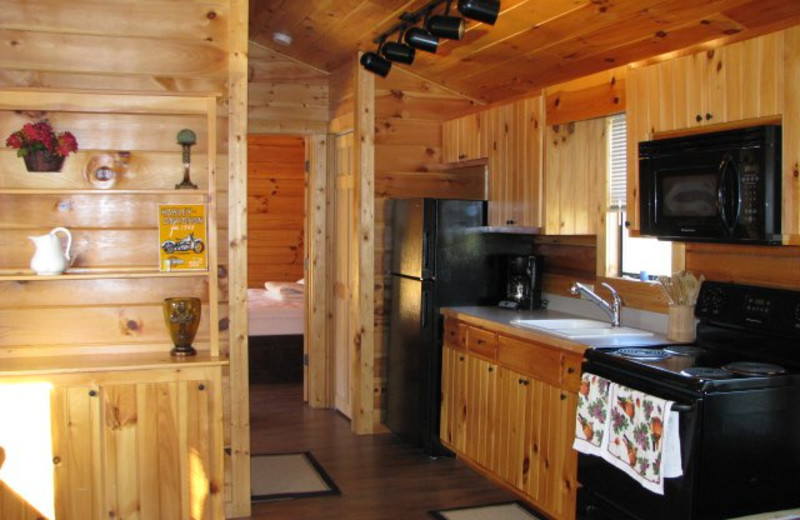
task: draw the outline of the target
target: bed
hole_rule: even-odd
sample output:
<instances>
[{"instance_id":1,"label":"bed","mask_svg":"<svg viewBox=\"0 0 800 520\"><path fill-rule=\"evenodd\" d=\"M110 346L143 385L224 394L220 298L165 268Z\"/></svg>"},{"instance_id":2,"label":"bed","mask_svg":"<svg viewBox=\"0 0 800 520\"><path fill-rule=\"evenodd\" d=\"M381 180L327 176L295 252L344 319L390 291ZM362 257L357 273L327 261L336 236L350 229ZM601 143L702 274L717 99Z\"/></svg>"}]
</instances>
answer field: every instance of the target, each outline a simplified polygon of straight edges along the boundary
<instances>
[{"instance_id":1,"label":"bed","mask_svg":"<svg viewBox=\"0 0 800 520\"><path fill-rule=\"evenodd\" d=\"M259 288L250 288L247 293L249 352L249 370L251 383L302 382L303 371L302 358L303 354L304 312L305 305L301 297L288 298L282 297L275 291Z\"/></svg>"}]
</instances>

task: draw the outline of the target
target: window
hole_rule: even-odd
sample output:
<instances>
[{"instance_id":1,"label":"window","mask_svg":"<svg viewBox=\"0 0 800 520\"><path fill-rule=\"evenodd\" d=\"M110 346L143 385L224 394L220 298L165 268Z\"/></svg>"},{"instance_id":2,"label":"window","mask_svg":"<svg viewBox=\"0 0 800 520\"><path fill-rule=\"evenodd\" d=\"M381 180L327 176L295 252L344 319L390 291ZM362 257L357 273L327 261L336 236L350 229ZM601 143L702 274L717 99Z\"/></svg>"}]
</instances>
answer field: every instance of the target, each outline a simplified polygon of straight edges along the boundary
<instances>
[{"instance_id":1,"label":"window","mask_svg":"<svg viewBox=\"0 0 800 520\"><path fill-rule=\"evenodd\" d=\"M671 242L648 238L630 237L628 230L623 224L626 220L627 172L627 129L625 113L608 117L609 127L608 136L609 208L609 222L614 223L609 228L609 245L617 249L617 276L628 276L639 278L643 272L650 278L660 275L671 275L672 249Z\"/></svg>"}]
</instances>

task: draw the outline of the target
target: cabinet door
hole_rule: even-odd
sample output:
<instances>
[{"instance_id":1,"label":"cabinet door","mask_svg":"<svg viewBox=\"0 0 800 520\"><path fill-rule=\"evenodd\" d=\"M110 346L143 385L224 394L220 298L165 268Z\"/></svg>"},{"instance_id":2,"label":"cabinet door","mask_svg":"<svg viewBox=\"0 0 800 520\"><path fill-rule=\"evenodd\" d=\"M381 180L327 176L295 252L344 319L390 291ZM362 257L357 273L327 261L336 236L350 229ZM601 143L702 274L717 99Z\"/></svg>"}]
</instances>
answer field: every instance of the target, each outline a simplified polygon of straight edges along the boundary
<instances>
[{"instance_id":1,"label":"cabinet door","mask_svg":"<svg viewBox=\"0 0 800 520\"><path fill-rule=\"evenodd\" d=\"M55 386L52 392L51 410L56 516L57 520L108 518L103 514L102 467L101 403L97 388L86 386Z\"/></svg>"},{"instance_id":2,"label":"cabinet door","mask_svg":"<svg viewBox=\"0 0 800 520\"><path fill-rule=\"evenodd\" d=\"M207 382L201 381L181 381L176 382L111 385L101 389L103 406L103 440L105 487L105 512L112 512L119 518L164 519L212 519L211 494L212 469L210 427L210 400Z\"/></svg>"},{"instance_id":3,"label":"cabinet door","mask_svg":"<svg viewBox=\"0 0 800 520\"><path fill-rule=\"evenodd\" d=\"M495 226L509 226L538 227L542 226L541 149L542 134L540 122L542 112L541 95L485 111L481 113L480 125L483 141L484 135L489 162L489 224Z\"/></svg>"},{"instance_id":4,"label":"cabinet door","mask_svg":"<svg viewBox=\"0 0 800 520\"><path fill-rule=\"evenodd\" d=\"M458 119L445 122L442 127L443 135L443 161L451 163L469 160L478 159L486 156L485 150L481 149L479 118L478 114L472 114Z\"/></svg>"},{"instance_id":5,"label":"cabinet door","mask_svg":"<svg viewBox=\"0 0 800 520\"><path fill-rule=\"evenodd\" d=\"M482 466L488 469L492 468L495 462L495 455L496 417L497 411L496 394L497 366L487 361L468 355L468 377L470 382L468 388L467 417L467 441L465 454Z\"/></svg>"},{"instance_id":6,"label":"cabinet door","mask_svg":"<svg viewBox=\"0 0 800 520\"><path fill-rule=\"evenodd\" d=\"M577 457L572 447L577 395L532 379L529 397L530 416L526 416L525 429L525 450L530 460L529 475L525 490L533 502L545 512L558 519L573 519L575 514L577 471Z\"/></svg>"},{"instance_id":7,"label":"cabinet door","mask_svg":"<svg viewBox=\"0 0 800 520\"><path fill-rule=\"evenodd\" d=\"M606 164L606 118L598 118L579 122L548 126L545 139L545 199L544 206L546 211L545 232L549 235L587 235L596 234L603 217L605 208Z\"/></svg>"},{"instance_id":8,"label":"cabinet door","mask_svg":"<svg viewBox=\"0 0 800 520\"><path fill-rule=\"evenodd\" d=\"M468 394L468 365L465 353L446 344L443 350L442 392L440 437L444 443L460 453L465 453L466 448L467 430L466 426Z\"/></svg>"},{"instance_id":9,"label":"cabinet door","mask_svg":"<svg viewBox=\"0 0 800 520\"><path fill-rule=\"evenodd\" d=\"M513 370L501 366L498 371L498 411L497 456L496 473L504 481L525 493L530 470L530 460L526 444L526 426L530 419L531 408L529 405L530 379Z\"/></svg>"}]
</instances>

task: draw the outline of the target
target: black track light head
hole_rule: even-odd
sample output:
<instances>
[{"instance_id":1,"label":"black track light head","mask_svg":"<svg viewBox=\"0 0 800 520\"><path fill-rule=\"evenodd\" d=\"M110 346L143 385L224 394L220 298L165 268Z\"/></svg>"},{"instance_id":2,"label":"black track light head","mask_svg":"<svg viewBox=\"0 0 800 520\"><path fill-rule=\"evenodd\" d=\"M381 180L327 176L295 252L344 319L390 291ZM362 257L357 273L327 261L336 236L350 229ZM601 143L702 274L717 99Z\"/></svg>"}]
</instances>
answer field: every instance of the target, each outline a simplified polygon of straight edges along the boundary
<instances>
[{"instance_id":1,"label":"black track light head","mask_svg":"<svg viewBox=\"0 0 800 520\"><path fill-rule=\"evenodd\" d=\"M381 47L381 52L385 58L391 61L407 64L412 64L415 57L415 49L408 45L398 42L387 42Z\"/></svg>"},{"instance_id":2,"label":"black track light head","mask_svg":"<svg viewBox=\"0 0 800 520\"><path fill-rule=\"evenodd\" d=\"M433 35L428 31L420 27L412 27L405 31L404 39L408 45L416 49L431 53L436 53L439 42L439 38Z\"/></svg>"},{"instance_id":3,"label":"black track light head","mask_svg":"<svg viewBox=\"0 0 800 520\"><path fill-rule=\"evenodd\" d=\"M466 17L471 19L493 25L496 21L500 11L500 4L499 0L458 0L458 9L460 13Z\"/></svg>"},{"instance_id":4,"label":"black track light head","mask_svg":"<svg viewBox=\"0 0 800 520\"><path fill-rule=\"evenodd\" d=\"M391 69L392 63L385 59L375 52L365 52L360 59L360 63L364 69L381 76L382 77L386 77Z\"/></svg>"},{"instance_id":5,"label":"black track light head","mask_svg":"<svg viewBox=\"0 0 800 520\"><path fill-rule=\"evenodd\" d=\"M455 40L459 40L463 37L465 29L465 24L463 18L446 15L436 15L430 17L427 22L427 28L433 35Z\"/></svg>"}]
</instances>

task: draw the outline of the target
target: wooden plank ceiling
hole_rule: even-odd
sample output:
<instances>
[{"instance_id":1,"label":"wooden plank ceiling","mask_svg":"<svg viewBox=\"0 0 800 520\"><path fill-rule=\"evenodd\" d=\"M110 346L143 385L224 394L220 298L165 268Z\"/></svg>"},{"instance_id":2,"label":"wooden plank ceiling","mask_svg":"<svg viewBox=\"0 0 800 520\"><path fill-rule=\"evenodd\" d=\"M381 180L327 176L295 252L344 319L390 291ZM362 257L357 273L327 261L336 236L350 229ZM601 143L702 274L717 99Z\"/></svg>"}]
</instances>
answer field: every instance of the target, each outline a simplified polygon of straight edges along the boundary
<instances>
[{"instance_id":1,"label":"wooden plank ceiling","mask_svg":"<svg viewBox=\"0 0 800 520\"><path fill-rule=\"evenodd\" d=\"M501 13L494 27L468 20L466 36L460 41L445 41L435 55L418 51L413 65L404 67L423 77L483 103L493 103L530 94L541 87L714 40L728 41L748 38L800 23L800 0L501 0ZM428 0L251 0L250 37L256 43L328 73L353 57L355 52L375 50L373 38L395 24L402 13L415 11ZM288 46L273 42L273 34L279 31L291 35L293 42Z\"/></svg>"}]
</instances>

